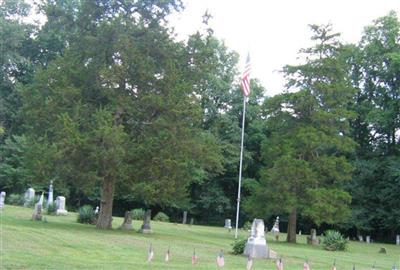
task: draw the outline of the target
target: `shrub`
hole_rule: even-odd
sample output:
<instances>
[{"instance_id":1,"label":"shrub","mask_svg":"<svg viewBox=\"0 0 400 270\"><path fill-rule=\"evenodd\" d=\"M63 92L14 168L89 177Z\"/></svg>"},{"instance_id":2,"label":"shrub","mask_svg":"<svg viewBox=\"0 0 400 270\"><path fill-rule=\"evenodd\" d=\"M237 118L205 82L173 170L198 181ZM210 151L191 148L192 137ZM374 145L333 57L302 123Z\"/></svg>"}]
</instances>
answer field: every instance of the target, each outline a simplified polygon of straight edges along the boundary
<instances>
[{"instance_id":1,"label":"shrub","mask_svg":"<svg viewBox=\"0 0 400 270\"><path fill-rule=\"evenodd\" d=\"M238 255L240 255L244 253L245 245L247 241L247 239L240 239L236 240L234 241L236 242L232 243L233 254Z\"/></svg>"},{"instance_id":2,"label":"shrub","mask_svg":"<svg viewBox=\"0 0 400 270\"><path fill-rule=\"evenodd\" d=\"M252 223L248 221L246 222L245 222L242 229L245 230L250 230L252 226Z\"/></svg>"},{"instance_id":3,"label":"shrub","mask_svg":"<svg viewBox=\"0 0 400 270\"><path fill-rule=\"evenodd\" d=\"M131 211L132 219L139 220L143 220L145 214L145 210L141 208L136 208L138 209L134 209Z\"/></svg>"},{"instance_id":4,"label":"shrub","mask_svg":"<svg viewBox=\"0 0 400 270\"><path fill-rule=\"evenodd\" d=\"M24 196L20 194L10 194L10 195L6 197L6 200L8 204L13 205L22 206L24 203Z\"/></svg>"},{"instance_id":5,"label":"shrub","mask_svg":"<svg viewBox=\"0 0 400 270\"><path fill-rule=\"evenodd\" d=\"M96 223L96 219L94 211L91 205L85 205L81 207L80 207L78 211L78 215L77 222L79 223L90 224L94 224Z\"/></svg>"},{"instance_id":6,"label":"shrub","mask_svg":"<svg viewBox=\"0 0 400 270\"><path fill-rule=\"evenodd\" d=\"M158 212L154 217L153 220L156 221L169 222L169 218L167 214L166 216L166 214L162 212Z\"/></svg>"},{"instance_id":7,"label":"shrub","mask_svg":"<svg viewBox=\"0 0 400 270\"><path fill-rule=\"evenodd\" d=\"M57 208L56 203L52 202L54 203L50 203L47 208L47 214L51 215L55 215L57 210Z\"/></svg>"},{"instance_id":8,"label":"shrub","mask_svg":"<svg viewBox=\"0 0 400 270\"><path fill-rule=\"evenodd\" d=\"M347 249L348 240L344 238L344 237L340 232L333 230L328 230L324 232L323 245L326 250L333 251L342 251Z\"/></svg>"}]
</instances>

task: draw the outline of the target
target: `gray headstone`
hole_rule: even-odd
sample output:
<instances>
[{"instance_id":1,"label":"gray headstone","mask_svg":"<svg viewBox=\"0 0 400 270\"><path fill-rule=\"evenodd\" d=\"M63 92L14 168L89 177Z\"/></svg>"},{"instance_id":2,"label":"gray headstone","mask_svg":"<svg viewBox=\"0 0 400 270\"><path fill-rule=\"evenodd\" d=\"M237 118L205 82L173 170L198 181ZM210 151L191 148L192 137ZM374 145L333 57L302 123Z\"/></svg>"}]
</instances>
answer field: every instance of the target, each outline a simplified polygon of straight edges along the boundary
<instances>
[{"instance_id":1,"label":"gray headstone","mask_svg":"<svg viewBox=\"0 0 400 270\"><path fill-rule=\"evenodd\" d=\"M225 219L225 223L224 228L226 228L230 231L232 228L231 223L231 219Z\"/></svg>"},{"instance_id":2,"label":"gray headstone","mask_svg":"<svg viewBox=\"0 0 400 270\"><path fill-rule=\"evenodd\" d=\"M190 226L194 224L194 218L190 218Z\"/></svg>"},{"instance_id":3,"label":"gray headstone","mask_svg":"<svg viewBox=\"0 0 400 270\"><path fill-rule=\"evenodd\" d=\"M131 230L133 229L132 224L132 216L130 211L126 211L125 213L124 220L120 228L124 230Z\"/></svg>"},{"instance_id":4,"label":"gray headstone","mask_svg":"<svg viewBox=\"0 0 400 270\"><path fill-rule=\"evenodd\" d=\"M367 244L371 243L371 241L370 236L366 236L366 243L369 243Z\"/></svg>"},{"instance_id":5,"label":"gray headstone","mask_svg":"<svg viewBox=\"0 0 400 270\"><path fill-rule=\"evenodd\" d=\"M57 196L56 201L56 215L68 215L68 211L65 208L66 200L64 196Z\"/></svg>"},{"instance_id":6,"label":"gray headstone","mask_svg":"<svg viewBox=\"0 0 400 270\"><path fill-rule=\"evenodd\" d=\"M0 194L0 209L3 209L5 204L5 202L6 192L2 191Z\"/></svg>"},{"instance_id":7,"label":"gray headstone","mask_svg":"<svg viewBox=\"0 0 400 270\"><path fill-rule=\"evenodd\" d=\"M400 235L396 235L396 245L400 245Z\"/></svg>"},{"instance_id":8,"label":"gray headstone","mask_svg":"<svg viewBox=\"0 0 400 270\"><path fill-rule=\"evenodd\" d=\"M183 219L182 224L186 224L187 222L187 211L184 211L183 214Z\"/></svg>"},{"instance_id":9,"label":"gray headstone","mask_svg":"<svg viewBox=\"0 0 400 270\"><path fill-rule=\"evenodd\" d=\"M316 234L316 229L311 229L311 233L310 236L307 237L307 244L316 245L318 245L319 242Z\"/></svg>"},{"instance_id":10,"label":"gray headstone","mask_svg":"<svg viewBox=\"0 0 400 270\"><path fill-rule=\"evenodd\" d=\"M266 242L264 228L265 230L264 221L261 219L254 219L251 230L251 234L246 243L244 253L247 256L253 258L269 258L269 250Z\"/></svg>"},{"instance_id":11,"label":"gray headstone","mask_svg":"<svg viewBox=\"0 0 400 270\"><path fill-rule=\"evenodd\" d=\"M29 188L25 193L24 198L24 205L25 207L29 205L34 199L35 195L35 190L33 188Z\"/></svg>"},{"instance_id":12,"label":"gray headstone","mask_svg":"<svg viewBox=\"0 0 400 270\"><path fill-rule=\"evenodd\" d=\"M42 219L42 205L40 203L36 203L35 205L35 209L33 214L32 216L32 220L37 221L41 221Z\"/></svg>"},{"instance_id":13,"label":"gray headstone","mask_svg":"<svg viewBox=\"0 0 400 270\"><path fill-rule=\"evenodd\" d=\"M151 223L151 210L149 209L147 210L146 211L144 216L143 225L142 224L141 229L139 231L142 233L152 233L151 226L150 221Z\"/></svg>"},{"instance_id":14,"label":"gray headstone","mask_svg":"<svg viewBox=\"0 0 400 270\"><path fill-rule=\"evenodd\" d=\"M358 236L359 242L363 242L363 236L361 235Z\"/></svg>"},{"instance_id":15,"label":"gray headstone","mask_svg":"<svg viewBox=\"0 0 400 270\"><path fill-rule=\"evenodd\" d=\"M381 247L379 251L379 253L381 253L386 254L387 252L385 247Z\"/></svg>"},{"instance_id":16,"label":"gray headstone","mask_svg":"<svg viewBox=\"0 0 400 270\"><path fill-rule=\"evenodd\" d=\"M275 240L278 241L279 239L279 232L280 234L279 225L279 217L278 215L275 221L272 229L271 230L272 234L275 236Z\"/></svg>"},{"instance_id":17,"label":"gray headstone","mask_svg":"<svg viewBox=\"0 0 400 270\"><path fill-rule=\"evenodd\" d=\"M51 203L52 204L54 202L53 195L53 181L51 181L49 188L48 198L47 203L46 207L47 205L47 209Z\"/></svg>"}]
</instances>

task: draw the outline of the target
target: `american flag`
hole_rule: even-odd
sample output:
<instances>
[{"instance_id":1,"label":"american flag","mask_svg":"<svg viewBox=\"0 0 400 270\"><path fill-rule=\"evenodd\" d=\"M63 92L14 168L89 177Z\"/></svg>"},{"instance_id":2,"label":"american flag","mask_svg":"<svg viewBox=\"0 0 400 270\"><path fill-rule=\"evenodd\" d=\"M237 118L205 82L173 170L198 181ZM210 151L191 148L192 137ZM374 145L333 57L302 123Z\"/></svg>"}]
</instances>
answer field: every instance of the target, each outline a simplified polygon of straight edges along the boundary
<instances>
[{"instance_id":1,"label":"american flag","mask_svg":"<svg viewBox=\"0 0 400 270\"><path fill-rule=\"evenodd\" d=\"M150 245L148 252L148 262L152 262L154 257L154 251L151 244Z\"/></svg>"},{"instance_id":2,"label":"american flag","mask_svg":"<svg viewBox=\"0 0 400 270\"><path fill-rule=\"evenodd\" d=\"M171 258L170 250L169 247L165 255L165 262L168 262Z\"/></svg>"},{"instance_id":3,"label":"american flag","mask_svg":"<svg viewBox=\"0 0 400 270\"><path fill-rule=\"evenodd\" d=\"M310 267L308 262L307 259L304 263L303 268L303 270L310 270Z\"/></svg>"},{"instance_id":4,"label":"american flag","mask_svg":"<svg viewBox=\"0 0 400 270\"><path fill-rule=\"evenodd\" d=\"M253 259L249 254L247 262L246 270L252 270L253 263Z\"/></svg>"},{"instance_id":5,"label":"american flag","mask_svg":"<svg viewBox=\"0 0 400 270\"><path fill-rule=\"evenodd\" d=\"M281 257L280 259L276 261L277 270L283 270L283 263Z\"/></svg>"},{"instance_id":6,"label":"american flag","mask_svg":"<svg viewBox=\"0 0 400 270\"><path fill-rule=\"evenodd\" d=\"M194 249L192 257L192 263L193 265L198 263L199 258L196 254L195 249Z\"/></svg>"},{"instance_id":7,"label":"american flag","mask_svg":"<svg viewBox=\"0 0 400 270\"><path fill-rule=\"evenodd\" d=\"M221 250L218 256L217 257L216 261L217 265L219 268L224 266L225 264L223 251Z\"/></svg>"},{"instance_id":8,"label":"american flag","mask_svg":"<svg viewBox=\"0 0 400 270\"><path fill-rule=\"evenodd\" d=\"M248 55L247 58L243 74L242 75L241 85L244 96L249 96L250 92L250 74L251 68L250 55Z\"/></svg>"}]
</instances>

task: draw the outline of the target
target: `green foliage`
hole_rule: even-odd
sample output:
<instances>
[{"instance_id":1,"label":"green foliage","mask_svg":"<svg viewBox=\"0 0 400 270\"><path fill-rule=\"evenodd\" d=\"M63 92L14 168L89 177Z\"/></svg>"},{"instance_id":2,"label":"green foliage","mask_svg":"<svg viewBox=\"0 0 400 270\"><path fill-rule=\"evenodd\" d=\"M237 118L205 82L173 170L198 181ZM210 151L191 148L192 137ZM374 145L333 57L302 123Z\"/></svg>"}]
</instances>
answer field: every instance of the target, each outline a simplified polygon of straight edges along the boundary
<instances>
[{"instance_id":1,"label":"green foliage","mask_svg":"<svg viewBox=\"0 0 400 270\"><path fill-rule=\"evenodd\" d=\"M11 205L21 206L24 205L24 195L20 194L19 194L13 193L15 194L11 194L6 197L6 202Z\"/></svg>"},{"instance_id":2,"label":"green foliage","mask_svg":"<svg viewBox=\"0 0 400 270\"><path fill-rule=\"evenodd\" d=\"M158 212L153 218L154 221L169 222L169 216L162 212Z\"/></svg>"},{"instance_id":3,"label":"green foliage","mask_svg":"<svg viewBox=\"0 0 400 270\"><path fill-rule=\"evenodd\" d=\"M251 229L252 225L253 224L249 221L246 221L243 226L242 229L247 231Z\"/></svg>"},{"instance_id":4,"label":"green foliage","mask_svg":"<svg viewBox=\"0 0 400 270\"><path fill-rule=\"evenodd\" d=\"M54 203L51 203L48 205L46 211L47 209L47 214L51 215L55 215L57 210L57 206L56 203L52 202ZM80 223L84 223L86 222L82 222Z\"/></svg>"},{"instance_id":5,"label":"green foliage","mask_svg":"<svg viewBox=\"0 0 400 270\"><path fill-rule=\"evenodd\" d=\"M95 213L91 205L85 205L81 207L80 207L78 211L78 215L77 220L78 223L89 224L95 224L96 222L96 218Z\"/></svg>"},{"instance_id":6,"label":"green foliage","mask_svg":"<svg viewBox=\"0 0 400 270\"><path fill-rule=\"evenodd\" d=\"M132 219L139 220L143 220L145 214L145 210L141 208L139 208L131 210Z\"/></svg>"},{"instance_id":7,"label":"green foliage","mask_svg":"<svg viewBox=\"0 0 400 270\"><path fill-rule=\"evenodd\" d=\"M352 153L355 146L354 142L349 136L349 120L354 118L354 114L347 109L348 102L355 91L347 78L346 62L340 57L343 47L337 39L338 34L333 33L330 26L316 26L311 26L314 33L313 39L317 45L302 51L306 57L306 62L298 66L286 66L285 71L289 87L297 88L297 92L289 92L281 94L267 100L264 105L267 128L270 134L263 144L262 152L266 165L261 171L260 186L245 203L245 209L255 215L270 215L277 212L292 214L294 218L289 220L289 241L295 241L295 224L297 213L310 218L317 224L325 223L335 223L343 221L349 214L350 195L344 190L344 184L351 179L352 167L346 157ZM259 201L268 201L267 205L260 205Z\"/></svg>"},{"instance_id":8,"label":"green foliage","mask_svg":"<svg viewBox=\"0 0 400 270\"><path fill-rule=\"evenodd\" d=\"M331 251L344 251L348 248L347 247L349 241L346 239L344 237L340 232L333 230L328 230L324 232L324 235L322 243L324 247L324 249Z\"/></svg>"},{"instance_id":9,"label":"green foliage","mask_svg":"<svg viewBox=\"0 0 400 270\"><path fill-rule=\"evenodd\" d=\"M232 253L235 255L242 255L244 252L245 247L247 240L246 238L242 239L237 239L231 244L232 246Z\"/></svg>"}]
</instances>

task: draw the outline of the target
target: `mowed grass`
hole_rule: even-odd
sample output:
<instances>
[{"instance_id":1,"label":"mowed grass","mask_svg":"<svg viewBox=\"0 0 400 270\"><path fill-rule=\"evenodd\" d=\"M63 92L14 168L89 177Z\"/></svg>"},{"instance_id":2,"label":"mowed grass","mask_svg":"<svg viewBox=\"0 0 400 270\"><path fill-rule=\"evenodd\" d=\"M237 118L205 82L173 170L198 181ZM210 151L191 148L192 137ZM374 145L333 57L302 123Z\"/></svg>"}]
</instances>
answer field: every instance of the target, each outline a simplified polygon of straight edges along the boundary
<instances>
[{"instance_id":1,"label":"mowed grass","mask_svg":"<svg viewBox=\"0 0 400 270\"><path fill-rule=\"evenodd\" d=\"M151 222L155 234L147 235L141 234L136 231L141 225L142 221L134 221L135 231L123 231L116 229L104 231L98 230L93 226L76 223L76 213L70 213L67 217L46 216L47 222L30 221L33 209L6 205L1 216L1 252L0 269L141 269L216 269L216 256L221 248L225 251L225 269L246 269L246 257L229 254L234 235L223 228L158 222ZM379 269L391 269L395 263L399 266L400 247L394 245L374 243L370 244L351 242L347 252L327 252L320 246L312 246L306 245L306 235L299 236L298 244L291 244L273 241L271 235L267 235L267 241L271 249L275 251L283 258L285 269L302 269L302 265L305 259L309 260L312 269L331 269L334 258L338 269L351 269L355 263L356 269L371 269L373 264ZM253 269L276 269L275 265L273 260L256 260ZM154 248L155 255L153 263L149 264L147 260L147 254L150 243ZM200 259L198 265L191 265L191 259L194 248ZM165 251L170 247L172 259L169 263L164 262ZM113 227L118 228L122 222L122 218L115 217L113 221ZM382 246L386 248L387 254L377 253ZM239 235L243 238L249 234L242 230ZM281 240L285 239L285 235L281 234Z\"/></svg>"}]
</instances>

